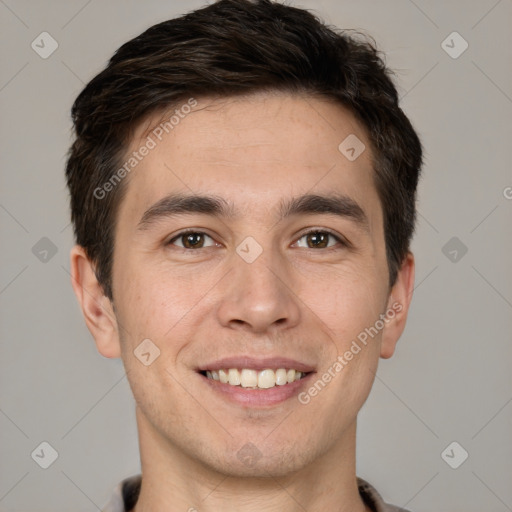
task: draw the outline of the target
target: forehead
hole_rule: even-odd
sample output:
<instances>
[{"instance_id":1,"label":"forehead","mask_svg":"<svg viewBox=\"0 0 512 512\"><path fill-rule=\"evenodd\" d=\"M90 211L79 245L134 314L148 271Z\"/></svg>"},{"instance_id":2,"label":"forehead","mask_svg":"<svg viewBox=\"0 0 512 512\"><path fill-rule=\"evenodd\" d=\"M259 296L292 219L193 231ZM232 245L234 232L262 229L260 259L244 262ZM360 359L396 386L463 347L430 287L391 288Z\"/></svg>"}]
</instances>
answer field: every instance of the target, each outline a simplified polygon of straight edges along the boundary
<instances>
[{"instance_id":1,"label":"forehead","mask_svg":"<svg viewBox=\"0 0 512 512\"><path fill-rule=\"evenodd\" d=\"M127 191L120 208L124 215L130 215L132 223L137 222L147 208L169 194L177 191L189 194L213 194L227 199L234 207L234 213L240 216L270 215L272 207L282 205L282 197L310 193L324 193L338 192L351 198L363 207L371 223L380 222L380 205L373 181L372 157L364 128L347 109L328 101L305 96L294 96L282 93L270 94L257 93L247 97L218 99L200 98L193 109L176 107L172 112L151 117L139 126L128 152L128 157L145 145L151 147L128 175ZM350 159L352 146L358 152L365 148L356 159Z\"/></svg>"}]
</instances>

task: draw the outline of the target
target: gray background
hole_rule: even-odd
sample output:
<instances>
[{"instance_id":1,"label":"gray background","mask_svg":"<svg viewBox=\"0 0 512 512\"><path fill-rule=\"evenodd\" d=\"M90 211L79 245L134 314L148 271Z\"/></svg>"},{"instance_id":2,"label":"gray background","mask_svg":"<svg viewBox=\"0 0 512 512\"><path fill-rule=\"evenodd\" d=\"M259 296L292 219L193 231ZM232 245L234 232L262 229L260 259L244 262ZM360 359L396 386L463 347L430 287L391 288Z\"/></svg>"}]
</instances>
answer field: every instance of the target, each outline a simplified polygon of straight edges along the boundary
<instances>
[{"instance_id":1,"label":"gray background","mask_svg":"<svg viewBox=\"0 0 512 512\"><path fill-rule=\"evenodd\" d=\"M358 438L358 475L374 484L386 500L418 512L512 511L512 371L512 273L510 269L512 202L511 145L512 137L512 4L511 0L449 1L303 0L292 4L310 8L337 27L362 29L373 35L396 72L404 108L418 131L426 148L426 163L419 191L419 222L413 246L417 261L416 287L408 324L392 360L381 361L373 391L360 416ZM73 244L63 170L70 139L70 105L85 83L100 71L116 48L151 25L200 6L202 2L95 0L37 1L0 0L1 67L0 88L2 149L0 203L2 262L0 268L1 344L0 371L0 510L5 511L94 511L104 504L113 486L123 478L140 471L133 401L121 362L98 355L70 286L69 250ZM42 31L48 31L60 46L48 59L42 59L30 46ZM46 471L30 457L43 440L51 444L60 456ZM455 440L469 453L469 458L455 470L440 457L444 449ZM458 58L450 57L440 44L455 30L470 44ZM58 252L41 253L42 237L50 239ZM452 52L459 50L461 41L448 39ZM448 454L457 463L461 447Z\"/></svg>"}]
</instances>

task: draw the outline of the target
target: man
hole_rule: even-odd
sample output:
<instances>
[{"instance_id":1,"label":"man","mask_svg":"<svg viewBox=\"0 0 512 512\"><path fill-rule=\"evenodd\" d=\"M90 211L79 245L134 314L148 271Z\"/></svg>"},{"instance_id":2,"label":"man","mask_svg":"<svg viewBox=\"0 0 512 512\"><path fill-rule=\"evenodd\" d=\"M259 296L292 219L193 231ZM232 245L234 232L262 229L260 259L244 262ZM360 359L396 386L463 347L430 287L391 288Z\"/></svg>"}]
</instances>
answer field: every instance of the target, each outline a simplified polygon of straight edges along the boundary
<instances>
[{"instance_id":1,"label":"man","mask_svg":"<svg viewBox=\"0 0 512 512\"><path fill-rule=\"evenodd\" d=\"M386 504L370 484L356 477L355 440L357 415L371 389L379 359L391 357L405 325L414 283L414 259L409 249L415 221L415 195L422 162L421 142L398 104L396 90L377 51L368 41L328 28L307 11L264 0L223 0L195 12L154 26L119 48L106 68L86 86L71 109L76 133L66 169L76 241L71 253L72 284L100 355L122 358L135 400L142 472L121 482L105 511L295 511L386 512L402 510Z\"/></svg>"}]
</instances>

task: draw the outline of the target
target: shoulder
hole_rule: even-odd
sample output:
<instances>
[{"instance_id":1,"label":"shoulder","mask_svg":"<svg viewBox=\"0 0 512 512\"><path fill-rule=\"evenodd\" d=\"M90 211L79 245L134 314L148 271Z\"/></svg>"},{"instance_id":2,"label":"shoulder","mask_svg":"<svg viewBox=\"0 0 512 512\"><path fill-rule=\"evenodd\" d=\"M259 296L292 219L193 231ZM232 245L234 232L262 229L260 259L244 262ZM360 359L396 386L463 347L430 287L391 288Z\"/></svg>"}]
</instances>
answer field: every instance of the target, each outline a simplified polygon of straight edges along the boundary
<instances>
[{"instance_id":1,"label":"shoulder","mask_svg":"<svg viewBox=\"0 0 512 512\"><path fill-rule=\"evenodd\" d=\"M364 502L370 507L372 511L377 512L411 512L407 510L384 502L383 498L373 486L362 478L357 477L357 481L359 492Z\"/></svg>"},{"instance_id":2,"label":"shoulder","mask_svg":"<svg viewBox=\"0 0 512 512\"><path fill-rule=\"evenodd\" d=\"M138 474L129 477L120 482L114 489L109 501L104 508L101 509L101 512L130 512L135 507L140 491L142 474Z\"/></svg>"}]
</instances>

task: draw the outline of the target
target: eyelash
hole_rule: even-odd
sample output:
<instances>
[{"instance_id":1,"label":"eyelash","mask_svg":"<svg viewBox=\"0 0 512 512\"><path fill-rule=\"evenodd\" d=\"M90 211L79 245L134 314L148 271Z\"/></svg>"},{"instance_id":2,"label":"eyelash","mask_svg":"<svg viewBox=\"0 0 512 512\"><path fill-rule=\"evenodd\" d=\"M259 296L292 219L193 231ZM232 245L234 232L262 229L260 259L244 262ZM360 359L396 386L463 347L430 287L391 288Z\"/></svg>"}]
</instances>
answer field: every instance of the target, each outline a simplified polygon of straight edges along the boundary
<instances>
[{"instance_id":1,"label":"eyelash","mask_svg":"<svg viewBox=\"0 0 512 512\"><path fill-rule=\"evenodd\" d=\"M302 234L297 240L297 241L310 234L322 233L327 234L334 238L343 248L351 247L350 243L346 240L328 229L324 228L315 228ZM213 241L213 237L202 231L194 229L188 229L178 233L171 239L166 243L167 246L172 245L172 243L178 239L188 234L201 234L210 237ZM181 247L176 247L186 252L192 252L197 251L201 249L206 249L209 247L205 247L197 249L192 249ZM323 248L322 250L325 251L337 250L339 247L334 246L332 247ZM305 247L307 249L317 251L320 249L310 248Z\"/></svg>"}]
</instances>

